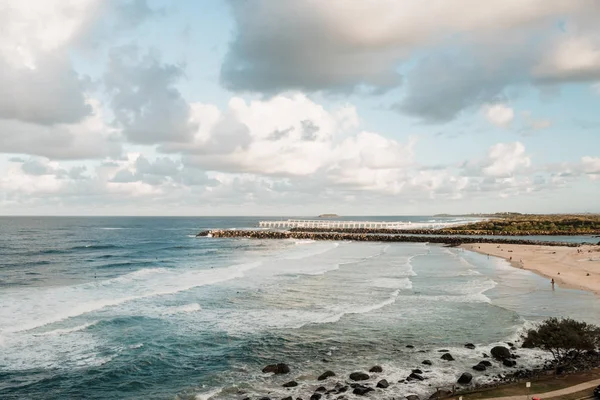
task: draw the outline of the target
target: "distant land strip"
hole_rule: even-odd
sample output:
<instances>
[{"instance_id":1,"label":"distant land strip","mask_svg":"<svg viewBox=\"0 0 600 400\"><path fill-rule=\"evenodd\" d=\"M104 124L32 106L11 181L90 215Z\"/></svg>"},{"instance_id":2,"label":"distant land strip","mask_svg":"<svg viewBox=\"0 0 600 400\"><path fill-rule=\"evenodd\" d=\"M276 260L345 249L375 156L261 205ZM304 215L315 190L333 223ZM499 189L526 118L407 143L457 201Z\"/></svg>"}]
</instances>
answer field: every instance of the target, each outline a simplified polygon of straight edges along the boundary
<instances>
[{"instance_id":1,"label":"distant land strip","mask_svg":"<svg viewBox=\"0 0 600 400\"><path fill-rule=\"evenodd\" d=\"M594 230L580 229L558 230L494 230L472 229L466 229L462 227L435 229L413 229L359 228L314 228L302 227L290 228L289 231L294 232L336 233L373 234L389 234L422 235L459 235L504 236L570 236L593 235L600 235L600 229Z\"/></svg>"},{"instance_id":2,"label":"distant land strip","mask_svg":"<svg viewBox=\"0 0 600 400\"><path fill-rule=\"evenodd\" d=\"M390 234L355 233L341 232L314 232L292 231L250 230L224 230L217 229L204 231L197 234L198 237L231 238L274 239L324 240L343 241L343 240L356 241L389 242L424 243L435 243L456 246L463 244L483 243L537 245L550 246L557 246L578 247L582 245L592 243L576 243L530 240L520 239L494 238L468 237L444 236L413 236Z\"/></svg>"}]
</instances>

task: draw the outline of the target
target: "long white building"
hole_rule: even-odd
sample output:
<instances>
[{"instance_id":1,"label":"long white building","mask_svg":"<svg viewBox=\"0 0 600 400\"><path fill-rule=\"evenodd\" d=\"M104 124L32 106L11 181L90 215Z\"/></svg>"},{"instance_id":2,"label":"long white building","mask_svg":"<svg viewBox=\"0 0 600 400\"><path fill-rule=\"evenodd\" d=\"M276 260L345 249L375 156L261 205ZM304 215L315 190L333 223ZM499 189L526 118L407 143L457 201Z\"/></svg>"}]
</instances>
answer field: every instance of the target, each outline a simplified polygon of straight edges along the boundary
<instances>
[{"instance_id":1,"label":"long white building","mask_svg":"<svg viewBox=\"0 0 600 400\"><path fill-rule=\"evenodd\" d=\"M259 227L264 228L282 228L286 229L293 228L314 228L337 229L436 229L445 227L449 224L439 223L424 223L398 222L351 221L327 220L305 220L287 219L289 220L259 221Z\"/></svg>"}]
</instances>

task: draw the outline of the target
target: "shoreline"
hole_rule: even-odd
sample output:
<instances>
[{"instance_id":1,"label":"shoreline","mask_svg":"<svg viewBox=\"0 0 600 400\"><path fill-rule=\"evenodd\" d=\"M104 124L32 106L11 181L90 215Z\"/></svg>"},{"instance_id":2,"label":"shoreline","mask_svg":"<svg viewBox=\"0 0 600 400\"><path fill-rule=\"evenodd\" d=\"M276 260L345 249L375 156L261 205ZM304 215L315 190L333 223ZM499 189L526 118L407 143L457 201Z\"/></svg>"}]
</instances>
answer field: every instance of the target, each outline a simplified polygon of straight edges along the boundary
<instances>
[{"instance_id":1,"label":"shoreline","mask_svg":"<svg viewBox=\"0 0 600 400\"><path fill-rule=\"evenodd\" d=\"M549 279L553 279L560 287L588 291L600 296L600 245L583 245L575 248L562 246L532 245L504 243L497 244L487 243L460 244L461 248L482 254L501 258L509 262L513 267L530 271Z\"/></svg>"}]
</instances>

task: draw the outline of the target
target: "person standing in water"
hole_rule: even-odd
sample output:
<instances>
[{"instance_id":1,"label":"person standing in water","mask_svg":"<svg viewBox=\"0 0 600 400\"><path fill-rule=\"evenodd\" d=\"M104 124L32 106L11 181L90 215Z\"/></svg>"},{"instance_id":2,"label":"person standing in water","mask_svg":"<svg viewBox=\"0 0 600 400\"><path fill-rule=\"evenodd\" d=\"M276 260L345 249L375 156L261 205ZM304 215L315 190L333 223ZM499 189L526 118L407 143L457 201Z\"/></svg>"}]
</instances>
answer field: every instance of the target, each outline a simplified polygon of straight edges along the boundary
<instances>
[{"instance_id":1,"label":"person standing in water","mask_svg":"<svg viewBox=\"0 0 600 400\"><path fill-rule=\"evenodd\" d=\"M552 289L554 290L555 284L555 282L553 278L551 280Z\"/></svg>"}]
</instances>

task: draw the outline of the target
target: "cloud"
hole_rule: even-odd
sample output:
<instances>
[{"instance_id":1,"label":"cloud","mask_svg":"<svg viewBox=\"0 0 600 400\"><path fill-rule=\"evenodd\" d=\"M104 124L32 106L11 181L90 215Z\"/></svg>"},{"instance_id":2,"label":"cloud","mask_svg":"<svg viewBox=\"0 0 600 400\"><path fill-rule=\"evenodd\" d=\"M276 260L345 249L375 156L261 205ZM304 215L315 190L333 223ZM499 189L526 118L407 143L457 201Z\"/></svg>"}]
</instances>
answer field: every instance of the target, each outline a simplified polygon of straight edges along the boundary
<instances>
[{"instance_id":1,"label":"cloud","mask_svg":"<svg viewBox=\"0 0 600 400\"><path fill-rule=\"evenodd\" d=\"M583 172L589 176L591 180L596 180L600 179L600 158L594 157L586 156L581 158L581 165Z\"/></svg>"},{"instance_id":2,"label":"cloud","mask_svg":"<svg viewBox=\"0 0 600 400\"><path fill-rule=\"evenodd\" d=\"M393 108L427 122L445 122L455 118L461 111L499 100L509 86L553 80L570 81L593 78L596 70L596 48L591 39L581 42L577 48L556 44L564 41L561 26L571 27L600 17L600 8L595 1L529 0L522 2L494 0L487 2L483 10L475 0L461 0L457 2L379 0L368 2L338 0L326 1L309 0L289 2L272 2L261 0L230 2L237 27L237 32L222 66L221 81L226 88L238 91L250 91L271 94L289 90L349 92L366 88L381 93L397 87L406 81L405 96L397 101ZM593 30L593 25L590 21L586 26Z\"/></svg>"},{"instance_id":3,"label":"cloud","mask_svg":"<svg viewBox=\"0 0 600 400\"><path fill-rule=\"evenodd\" d=\"M497 126L502 127L506 127L510 125L514 119L515 114L513 109L503 104L494 104L492 105L488 105L484 107L485 115L489 122Z\"/></svg>"},{"instance_id":4,"label":"cloud","mask_svg":"<svg viewBox=\"0 0 600 400\"><path fill-rule=\"evenodd\" d=\"M12 153L37 155L57 159L79 159L100 158L108 156L117 157L121 152L121 143L119 134L105 124L103 111L99 102L93 99L88 99L87 104L93 111L91 115L85 118L81 122L70 124L56 124L52 126L48 126L15 120L0 120L0 153Z\"/></svg>"},{"instance_id":5,"label":"cloud","mask_svg":"<svg viewBox=\"0 0 600 400\"><path fill-rule=\"evenodd\" d=\"M180 93L174 86L177 81L183 77L183 70L181 66L161 63L158 55L152 52L140 56L138 47L133 46L125 46L112 49L109 59L107 70L104 76L104 84L111 97L111 106L115 116L115 124L123 130L123 134L133 143L146 144L160 143L165 141L180 142L188 141L194 127L189 122L190 111L188 103L183 99Z\"/></svg>"},{"instance_id":6,"label":"cloud","mask_svg":"<svg viewBox=\"0 0 600 400\"><path fill-rule=\"evenodd\" d=\"M594 34L586 35L570 35L559 39L549 53L533 68L533 73L536 78L543 81L592 81L600 79L600 31Z\"/></svg>"},{"instance_id":7,"label":"cloud","mask_svg":"<svg viewBox=\"0 0 600 400\"><path fill-rule=\"evenodd\" d=\"M486 162L482 169L483 173L488 176L497 177L511 177L521 168L525 168L531 166L531 159L526 153L525 146L519 142L515 142L513 143L499 143L491 147L488 153Z\"/></svg>"}]
</instances>

